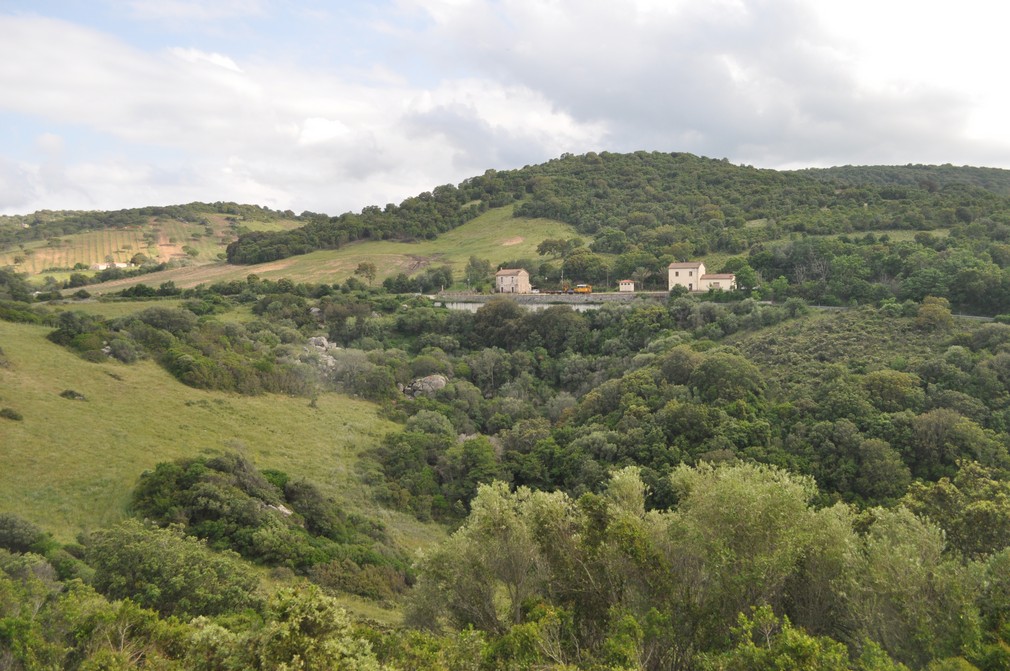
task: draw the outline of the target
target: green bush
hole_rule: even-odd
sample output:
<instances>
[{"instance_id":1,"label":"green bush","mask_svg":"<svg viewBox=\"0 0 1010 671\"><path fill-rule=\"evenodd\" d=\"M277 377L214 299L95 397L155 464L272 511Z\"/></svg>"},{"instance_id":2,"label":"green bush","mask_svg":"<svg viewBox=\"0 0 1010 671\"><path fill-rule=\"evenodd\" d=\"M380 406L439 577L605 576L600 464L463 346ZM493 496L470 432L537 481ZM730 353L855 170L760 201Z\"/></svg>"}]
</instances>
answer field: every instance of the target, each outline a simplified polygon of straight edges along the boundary
<instances>
[{"instance_id":1,"label":"green bush","mask_svg":"<svg viewBox=\"0 0 1010 671\"><path fill-rule=\"evenodd\" d=\"M0 513L0 547L14 552L23 553L34 551L38 551L47 537L44 531L35 524L12 513Z\"/></svg>"},{"instance_id":2,"label":"green bush","mask_svg":"<svg viewBox=\"0 0 1010 671\"><path fill-rule=\"evenodd\" d=\"M132 520L115 527L95 532L87 539L86 561L95 569L94 585L97 590L114 599L129 598L141 605L156 610L163 615L186 617L221 614L259 605L258 579L252 569L243 564L233 552L213 552L200 540L187 536L177 527L166 529L151 528Z\"/></svg>"},{"instance_id":3,"label":"green bush","mask_svg":"<svg viewBox=\"0 0 1010 671\"><path fill-rule=\"evenodd\" d=\"M16 421L22 421L23 417L21 413L9 407L5 407L0 410L0 417L11 420Z\"/></svg>"}]
</instances>

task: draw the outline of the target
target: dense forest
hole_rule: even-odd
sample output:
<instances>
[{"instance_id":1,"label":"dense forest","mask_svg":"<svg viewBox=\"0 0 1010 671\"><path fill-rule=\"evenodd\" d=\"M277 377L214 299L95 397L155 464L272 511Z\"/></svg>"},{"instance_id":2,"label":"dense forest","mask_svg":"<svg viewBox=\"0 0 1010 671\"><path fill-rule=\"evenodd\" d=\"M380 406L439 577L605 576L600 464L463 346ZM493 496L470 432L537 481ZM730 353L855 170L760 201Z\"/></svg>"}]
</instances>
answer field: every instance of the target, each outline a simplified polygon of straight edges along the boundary
<instances>
[{"instance_id":1,"label":"dense forest","mask_svg":"<svg viewBox=\"0 0 1010 671\"><path fill-rule=\"evenodd\" d=\"M319 214L311 224L295 231L244 236L230 247L227 258L234 263L255 263L322 248L330 248L363 238L401 239L431 237L461 223L481 209L516 203L514 216L551 218L571 224L581 233L595 237L597 251L619 254L633 248L672 252L675 257L703 255L711 251L744 252L757 243L777 239L788 233L851 233L869 230L930 230L972 221L985 215L1002 224L1010 213L1010 176L999 170L930 168L916 169L859 168L785 172L759 169L683 154L646 153L619 154L567 155L544 164L510 171L489 171L455 186L445 185L402 202L328 218Z\"/></svg>"},{"instance_id":2,"label":"dense forest","mask_svg":"<svg viewBox=\"0 0 1010 671\"><path fill-rule=\"evenodd\" d=\"M12 270L0 270L0 319L45 325L51 341L104 368L154 360L182 384L243 394L280 393L314 399L333 392L369 399L399 425L362 458L359 474L374 498L366 506L397 509L452 530L448 540L415 555L398 546L375 518L346 511L317 485L228 452L156 464L135 483L127 521L60 544L30 520L0 513L0 667L16 669L358 669L1010 669L1010 323L957 317L955 310L1003 313L1005 211L997 173L911 167L872 171L875 180L844 185L859 169L796 174L740 168L690 155L643 154L571 157L510 173L493 173L418 199L414 215L393 207L353 235L415 237L438 233L471 210L511 203L517 214L564 219L588 238L586 244L550 244L534 263L557 268L583 249L610 262L630 253L669 259L676 244L726 250L725 266L751 279L735 292L644 297L580 312L565 304L534 311L501 297L469 313L357 279L325 285L249 278L189 288L132 286L115 300L145 302L123 316L100 318L71 301L44 301ZM404 612L402 627L353 620L335 604L344 593ZM16 401L7 400L0 423L24 421ZM636 196L599 195L623 182L639 184ZM485 283L493 268L477 259L466 271ZM319 216L318 227L343 245L341 227ZM234 250L256 241L287 239L282 234L241 239ZM396 228L415 215L433 228ZM813 301L839 303L844 309L812 308ZM704 205L687 193L707 189Z\"/></svg>"}]
</instances>

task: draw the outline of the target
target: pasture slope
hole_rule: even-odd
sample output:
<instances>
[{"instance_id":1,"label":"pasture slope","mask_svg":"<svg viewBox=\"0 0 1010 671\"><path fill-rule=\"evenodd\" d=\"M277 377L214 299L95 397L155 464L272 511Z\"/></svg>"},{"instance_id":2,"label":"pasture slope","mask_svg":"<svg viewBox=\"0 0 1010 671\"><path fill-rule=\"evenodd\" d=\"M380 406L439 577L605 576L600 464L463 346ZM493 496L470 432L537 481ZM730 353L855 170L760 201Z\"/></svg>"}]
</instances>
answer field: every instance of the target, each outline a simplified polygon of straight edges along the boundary
<instances>
[{"instance_id":1,"label":"pasture slope","mask_svg":"<svg viewBox=\"0 0 1010 671\"><path fill-rule=\"evenodd\" d=\"M494 267L509 260L537 257L536 247L544 240L550 238L570 238L578 235L571 226L553 220L518 218L512 217L512 206L492 209L473 220L434 239L414 242L376 241L356 242L336 250L324 250L257 265L231 265L221 262L195 265L87 287L91 293L104 293L119 290L140 283L156 287L169 279L182 289L204 284L241 280L252 273L266 280L286 278L295 282L328 283L343 281L352 276L359 263L373 262L378 270L376 282L401 273L412 275L427 268L445 265L451 266L455 277L460 278L471 256L489 260Z\"/></svg>"},{"instance_id":2,"label":"pasture slope","mask_svg":"<svg viewBox=\"0 0 1010 671\"><path fill-rule=\"evenodd\" d=\"M259 468L276 468L314 481L344 506L384 522L397 542L408 548L422 547L445 533L410 517L369 505L372 498L356 469L360 456L396 425L379 417L374 404L335 394L321 394L314 409L307 399L268 395L252 397L193 389L178 382L151 360L130 365L87 362L44 338L49 328L0 321L0 408L12 408L24 417L20 422L0 417L0 509L21 515L52 532L60 541L72 541L79 531L104 527L124 518L131 491L141 473L162 461L237 450L250 457ZM60 396L67 389L83 396L83 401Z\"/></svg>"},{"instance_id":3,"label":"pasture slope","mask_svg":"<svg viewBox=\"0 0 1010 671\"><path fill-rule=\"evenodd\" d=\"M207 210L200 221L186 221L164 217L150 217L145 225L84 231L43 240L34 240L23 245L0 250L0 266L15 266L18 271L34 276L50 275L59 280L66 279L76 263L88 267L109 262L128 263L136 253L141 253L154 261L163 263L176 262L196 266L217 263L223 255L228 244L237 238L237 233L242 230L259 231L287 230L301 226L303 222L290 219L271 219L262 221L226 215Z\"/></svg>"}]
</instances>

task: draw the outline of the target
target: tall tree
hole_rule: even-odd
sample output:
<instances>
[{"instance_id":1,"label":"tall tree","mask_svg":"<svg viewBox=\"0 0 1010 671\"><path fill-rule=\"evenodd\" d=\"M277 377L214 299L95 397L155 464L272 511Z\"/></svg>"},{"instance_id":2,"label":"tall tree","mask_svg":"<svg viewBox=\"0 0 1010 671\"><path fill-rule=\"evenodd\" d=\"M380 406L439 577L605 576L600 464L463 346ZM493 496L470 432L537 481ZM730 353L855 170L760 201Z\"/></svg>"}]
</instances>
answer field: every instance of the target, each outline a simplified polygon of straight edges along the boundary
<instances>
[{"instance_id":1,"label":"tall tree","mask_svg":"<svg viewBox=\"0 0 1010 671\"><path fill-rule=\"evenodd\" d=\"M354 275L364 277L370 286L372 285L377 273L377 269L375 264L371 262L360 262L354 272Z\"/></svg>"}]
</instances>

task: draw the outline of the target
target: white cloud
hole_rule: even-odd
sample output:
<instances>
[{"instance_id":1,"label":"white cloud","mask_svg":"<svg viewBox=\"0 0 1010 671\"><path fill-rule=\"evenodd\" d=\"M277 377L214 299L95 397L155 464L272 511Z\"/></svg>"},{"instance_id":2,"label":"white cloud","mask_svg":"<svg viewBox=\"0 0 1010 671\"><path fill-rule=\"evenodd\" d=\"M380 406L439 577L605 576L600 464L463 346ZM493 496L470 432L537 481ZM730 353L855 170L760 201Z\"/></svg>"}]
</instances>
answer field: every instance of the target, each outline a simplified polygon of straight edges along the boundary
<instances>
[{"instance_id":1,"label":"white cloud","mask_svg":"<svg viewBox=\"0 0 1010 671\"><path fill-rule=\"evenodd\" d=\"M227 19L250 16L259 16L265 13L264 3L258 0L131 0L127 4L133 17L144 20L205 21Z\"/></svg>"},{"instance_id":2,"label":"white cloud","mask_svg":"<svg viewBox=\"0 0 1010 671\"><path fill-rule=\"evenodd\" d=\"M157 40L117 37L96 20L91 26L27 13L0 15L0 113L30 120L35 145L13 142L0 155L0 212L35 207L119 207L190 200L245 200L283 208L336 212L392 201L493 169L541 162L565 152L650 150L685 151L771 167L860 163L952 162L1010 166L1010 135L1003 121L1010 101L989 64L1001 64L999 33L1010 10L989 8L985 0L967 0L955 11L937 3L775 0L396 0L394 4L328 6L255 0L204 2L136 0L128 5L138 28ZM241 39L229 41L201 30L205 23L241 22Z\"/></svg>"},{"instance_id":3,"label":"white cloud","mask_svg":"<svg viewBox=\"0 0 1010 671\"><path fill-rule=\"evenodd\" d=\"M338 120L315 117L305 119L300 128L297 137L298 143L304 145L323 143L347 137L351 131L347 125Z\"/></svg>"},{"instance_id":4,"label":"white cloud","mask_svg":"<svg viewBox=\"0 0 1010 671\"><path fill-rule=\"evenodd\" d=\"M447 182L455 182L491 167L545 160L577 145L594 146L603 132L600 123L580 124L540 94L520 85L502 86L487 79L449 80L432 89L413 87L404 79L386 78L382 85L348 81L332 73L294 70L262 60L238 63L225 54L177 47L161 54L144 52L94 31L51 19L0 17L0 29L13 37L0 46L0 59L30 52L29 66L18 72L0 70L0 108L41 116L55 123L79 125L116 140L121 152L68 169L67 176L80 182L88 197L101 207L116 207L116 194L123 205L138 205L180 196L206 200L243 199L281 207L334 212L402 198ZM143 156L168 148L171 158L159 171ZM39 199L56 194L55 185L43 180L39 186ZM143 186L157 174L162 177L156 189ZM61 51L42 48L46 42L66 45ZM183 180L195 170L199 176L190 183Z\"/></svg>"},{"instance_id":5,"label":"white cloud","mask_svg":"<svg viewBox=\"0 0 1010 671\"><path fill-rule=\"evenodd\" d=\"M64 141L62 137L53 133L46 132L38 136L36 140L36 144L40 150L48 154L57 154L61 153L64 147Z\"/></svg>"},{"instance_id":6,"label":"white cloud","mask_svg":"<svg viewBox=\"0 0 1010 671\"><path fill-rule=\"evenodd\" d=\"M1006 94L992 83L992 71L976 61L968 74L950 42L951 28L970 20L973 28L988 19L960 19L962 10L908 3L837 2L811 3L789 0L689 3L508 0L495 3L478 0L464 3L438 3L429 15L435 26L425 47L440 51L445 62L473 62L486 77L528 85L577 120L606 125L613 151L642 148L691 151L772 165L785 162L910 161L958 153L962 158L986 156L972 140L995 128L1000 115L972 110L984 90L995 104ZM1004 164L1010 162L1010 145L1005 131L988 139ZM993 38L984 49L989 63L1001 62L995 50L1001 41ZM1006 24L998 19L987 28L982 38ZM431 7L427 1L417 0L417 8Z\"/></svg>"},{"instance_id":7,"label":"white cloud","mask_svg":"<svg viewBox=\"0 0 1010 671\"><path fill-rule=\"evenodd\" d=\"M35 207L35 191L32 181L30 169L0 156L0 214L15 214L43 208Z\"/></svg>"},{"instance_id":8,"label":"white cloud","mask_svg":"<svg viewBox=\"0 0 1010 671\"><path fill-rule=\"evenodd\" d=\"M217 53L208 53L192 48L184 49L179 47L170 49L170 53L179 58L191 64L208 63L238 73L242 73L241 69L230 57Z\"/></svg>"}]
</instances>

